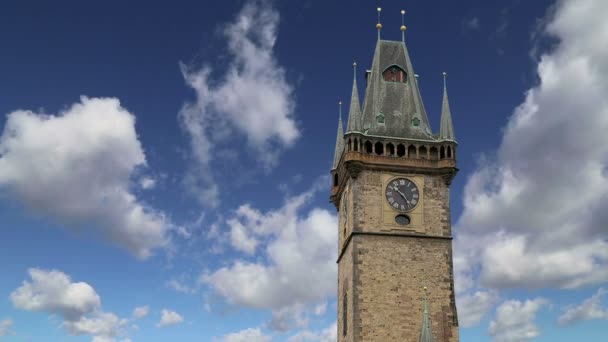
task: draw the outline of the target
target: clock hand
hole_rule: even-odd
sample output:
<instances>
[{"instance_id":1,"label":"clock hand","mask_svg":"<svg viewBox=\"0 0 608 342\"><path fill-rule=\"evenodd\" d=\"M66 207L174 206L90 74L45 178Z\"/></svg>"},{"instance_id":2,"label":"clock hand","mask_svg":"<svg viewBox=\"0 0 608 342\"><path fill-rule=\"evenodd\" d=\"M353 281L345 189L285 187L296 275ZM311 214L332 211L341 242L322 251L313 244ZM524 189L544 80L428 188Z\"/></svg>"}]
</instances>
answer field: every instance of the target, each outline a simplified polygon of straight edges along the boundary
<instances>
[{"instance_id":1,"label":"clock hand","mask_svg":"<svg viewBox=\"0 0 608 342\"><path fill-rule=\"evenodd\" d=\"M404 198L408 205L412 205L411 204L404 194L396 187L395 187L392 189L396 191Z\"/></svg>"}]
</instances>

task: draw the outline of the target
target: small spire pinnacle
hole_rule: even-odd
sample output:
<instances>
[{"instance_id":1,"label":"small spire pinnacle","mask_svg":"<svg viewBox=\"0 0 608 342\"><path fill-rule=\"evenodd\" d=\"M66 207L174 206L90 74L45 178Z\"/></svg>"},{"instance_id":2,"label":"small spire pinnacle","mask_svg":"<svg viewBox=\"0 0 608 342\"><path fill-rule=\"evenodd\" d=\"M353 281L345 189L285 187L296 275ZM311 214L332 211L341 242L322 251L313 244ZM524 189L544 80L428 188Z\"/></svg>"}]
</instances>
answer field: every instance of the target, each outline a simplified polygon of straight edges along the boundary
<instances>
[{"instance_id":1,"label":"small spire pinnacle","mask_svg":"<svg viewBox=\"0 0 608 342\"><path fill-rule=\"evenodd\" d=\"M404 23L404 17L406 13L406 11L405 10L401 10L402 20L402 25L400 29L401 29L402 33L402 41L405 42L405 32L407 28Z\"/></svg>"},{"instance_id":2,"label":"small spire pinnacle","mask_svg":"<svg viewBox=\"0 0 608 342\"><path fill-rule=\"evenodd\" d=\"M453 129L452 117L449 103L447 89L447 73L443 71L444 91L442 104L442 108L440 124L440 139L445 140L455 140L454 127Z\"/></svg>"},{"instance_id":3,"label":"small spire pinnacle","mask_svg":"<svg viewBox=\"0 0 608 342\"><path fill-rule=\"evenodd\" d=\"M353 64L354 75L353 73L353 84L348 119L346 133L360 131L361 110L360 106L357 86L356 71L357 64L355 61Z\"/></svg>"},{"instance_id":4,"label":"small spire pinnacle","mask_svg":"<svg viewBox=\"0 0 608 342\"><path fill-rule=\"evenodd\" d=\"M429 312L428 307L428 299L427 294L428 290L426 286L422 289L424 289L424 305L423 320L422 324L419 338L419 342L432 342L434 341L432 333L432 326Z\"/></svg>"},{"instance_id":5,"label":"small spire pinnacle","mask_svg":"<svg viewBox=\"0 0 608 342\"><path fill-rule=\"evenodd\" d=\"M340 160L342 154L344 149L344 135L342 121L342 102L340 99L339 104L339 117L337 133L336 139L336 143L333 162L332 166L332 170L336 169Z\"/></svg>"},{"instance_id":6,"label":"small spire pinnacle","mask_svg":"<svg viewBox=\"0 0 608 342\"><path fill-rule=\"evenodd\" d=\"M382 26L380 18L380 14L382 10L382 8L380 7L377 8L378 18L378 22L376 26L376 27L378 31L378 40L380 40L380 32L382 28Z\"/></svg>"}]
</instances>

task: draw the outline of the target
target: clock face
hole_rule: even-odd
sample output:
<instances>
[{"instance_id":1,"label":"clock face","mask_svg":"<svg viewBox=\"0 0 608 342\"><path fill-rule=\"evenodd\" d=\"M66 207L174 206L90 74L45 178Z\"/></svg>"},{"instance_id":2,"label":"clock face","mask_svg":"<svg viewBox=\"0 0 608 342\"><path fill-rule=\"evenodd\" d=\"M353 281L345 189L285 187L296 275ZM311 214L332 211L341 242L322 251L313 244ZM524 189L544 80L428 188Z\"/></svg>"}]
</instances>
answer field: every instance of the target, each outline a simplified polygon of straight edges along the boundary
<instances>
[{"instance_id":1,"label":"clock face","mask_svg":"<svg viewBox=\"0 0 608 342\"><path fill-rule=\"evenodd\" d=\"M404 212L414 209L418 204L420 195L417 187L415 183L406 178L394 178L387 186L385 192L387 201L393 209Z\"/></svg>"}]
</instances>

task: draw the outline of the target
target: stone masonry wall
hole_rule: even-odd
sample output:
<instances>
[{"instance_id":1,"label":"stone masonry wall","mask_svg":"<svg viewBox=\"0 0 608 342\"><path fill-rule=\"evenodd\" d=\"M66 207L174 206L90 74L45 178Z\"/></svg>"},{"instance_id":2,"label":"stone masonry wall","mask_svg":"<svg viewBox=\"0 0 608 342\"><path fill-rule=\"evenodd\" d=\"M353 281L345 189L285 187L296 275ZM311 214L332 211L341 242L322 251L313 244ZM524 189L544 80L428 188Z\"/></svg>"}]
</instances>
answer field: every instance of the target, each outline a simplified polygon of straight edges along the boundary
<instances>
[{"instance_id":1,"label":"stone masonry wall","mask_svg":"<svg viewBox=\"0 0 608 342\"><path fill-rule=\"evenodd\" d=\"M379 342L402 341L416 341L420 331L423 309L423 285L429 288L429 305L435 342L458 342L457 316L454 299L451 240L400 236L354 235L339 263L338 332L338 341L375 341ZM384 198L384 188L387 177L400 176L417 177L422 184L423 200L417 209L424 218L414 232L443 237L451 236L449 197L449 188L439 175L429 175L389 174L385 172L364 170L349 184L352 194L350 198L351 208L349 231L379 233L407 233L408 227L397 229L383 224ZM345 289L348 294L348 332L345 337L342 333L342 293Z\"/></svg>"}]
</instances>

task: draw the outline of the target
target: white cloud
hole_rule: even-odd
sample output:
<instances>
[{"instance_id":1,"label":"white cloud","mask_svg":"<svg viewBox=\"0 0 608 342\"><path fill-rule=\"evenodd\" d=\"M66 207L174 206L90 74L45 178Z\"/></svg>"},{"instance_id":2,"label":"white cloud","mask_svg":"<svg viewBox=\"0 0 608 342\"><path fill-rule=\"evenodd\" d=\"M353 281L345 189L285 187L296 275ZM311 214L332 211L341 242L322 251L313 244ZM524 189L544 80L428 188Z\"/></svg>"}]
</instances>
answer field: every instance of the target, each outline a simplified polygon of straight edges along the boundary
<instances>
[{"instance_id":1,"label":"white cloud","mask_svg":"<svg viewBox=\"0 0 608 342\"><path fill-rule=\"evenodd\" d=\"M149 176L145 176L140 179L140 185L142 189L146 190L153 189L156 185L156 180L153 178Z\"/></svg>"},{"instance_id":2,"label":"white cloud","mask_svg":"<svg viewBox=\"0 0 608 342\"><path fill-rule=\"evenodd\" d=\"M94 336L94 341L114 341L116 337L123 334L129 320L121 319L113 313L103 312L96 312L91 315L81 317L77 320L71 321L66 321L62 324L68 332L73 335L81 335L85 334Z\"/></svg>"},{"instance_id":3,"label":"white cloud","mask_svg":"<svg viewBox=\"0 0 608 342\"><path fill-rule=\"evenodd\" d=\"M271 320L267 323L267 327L271 330L275 331L284 332L297 328L303 328L307 326L309 321L307 316L307 309L305 305L297 303L293 305L284 307L273 311Z\"/></svg>"},{"instance_id":4,"label":"white cloud","mask_svg":"<svg viewBox=\"0 0 608 342\"><path fill-rule=\"evenodd\" d=\"M89 284L82 282L73 283L68 275L58 271L49 271L33 268L28 271L32 282L24 281L22 285L10 294L10 298L14 306L17 308L29 311L40 311L58 314L67 319L77 319L85 314L99 309L101 305L101 301L99 296Z\"/></svg>"},{"instance_id":5,"label":"white cloud","mask_svg":"<svg viewBox=\"0 0 608 342\"><path fill-rule=\"evenodd\" d=\"M214 338L214 342L271 342L271 337L262 333L262 331L258 328L252 329L254 328L248 328L250 329L243 330L239 332L233 333L226 335L220 340Z\"/></svg>"},{"instance_id":6,"label":"white cloud","mask_svg":"<svg viewBox=\"0 0 608 342\"><path fill-rule=\"evenodd\" d=\"M138 307L135 308L132 315L135 319L140 319L148 315L150 311L150 308L147 304L146 306Z\"/></svg>"},{"instance_id":7,"label":"white cloud","mask_svg":"<svg viewBox=\"0 0 608 342\"><path fill-rule=\"evenodd\" d=\"M286 80L285 69L277 62L274 51L280 14L271 5L269 1L259 1L251 0L246 3L233 22L224 29L229 55L228 63L220 78L215 80L210 77L215 72L209 65L198 69L182 65L182 72L187 83L196 93L196 102L185 104L178 115L183 129L188 133L191 141L191 151L196 164L186 180L188 186L193 190L201 203L212 206L217 205L219 192L218 187L213 178L209 165L219 144L226 140L235 143L235 134L242 134L246 139L248 146L256 152L256 158L267 168L275 165L282 149L291 146L300 134L294 119L294 103L293 86Z\"/></svg>"},{"instance_id":8,"label":"white cloud","mask_svg":"<svg viewBox=\"0 0 608 342\"><path fill-rule=\"evenodd\" d=\"M601 319L608 320L608 306L602 306L602 301L604 297L608 292L601 287L592 297L585 300L580 305L567 308L565 312L558 318L558 323L561 325L567 325L576 323L581 321L588 320Z\"/></svg>"},{"instance_id":9,"label":"white cloud","mask_svg":"<svg viewBox=\"0 0 608 342\"><path fill-rule=\"evenodd\" d=\"M472 327L478 325L485 315L498 301L498 297L495 293L487 291L476 291L475 293L468 295L457 296L458 318L460 326L464 328Z\"/></svg>"},{"instance_id":10,"label":"white cloud","mask_svg":"<svg viewBox=\"0 0 608 342\"><path fill-rule=\"evenodd\" d=\"M8 335L11 331L10 330L14 323L13 322L11 319L5 319L0 321L0 337Z\"/></svg>"},{"instance_id":11,"label":"white cloud","mask_svg":"<svg viewBox=\"0 0 608 342\"><path fill-rule=\"evenodd\" d=\"M156 325L159 327L165 327L175 325L183 322L183 317L176 312L171 310L163 309L161 312L161 317L160 322Z\"/></svg>"},{"instance_id":12,"label":"white cloud","mask_svg":"<svg viewBox=\"0 0 608 342\"><path fill-rule=\"evenodd\" d=\"M556 48L541 57L537 69L540 82L526 93L525 101L515 110L506 127L495 160L481 160L479 167L469 178L465 187L464 210L456 226L458 234L455 244L455 271L460 292L474 290L476 279L489 288L574 288L608 281L608 235L604 227L608 226L608 147L604 135L608 130L608 45L596 43L608 40L608 23L602 15L608 11L608 2L601 0L559 1L544 29L544 33L560 40Z\"/></svg>"},{"instance_id":13,"label":"white cloud","mask_svg":"<svg viewBox=\"0 0 608 342\"><path fill-rule=\"evenodd\" d=\"M28 311L47 312L51 314L58 315L63 319L62 325L70 335L93 335L93 341L114 341L117 337L125 335L128 320L120 318L113 313L101 311L101 298L89 284L82 282L73 282L69 276L59 271L53 270L49 271L34 268L27 270L32 281L24 281L22 285L11 293L10 298L16 308Z\"/></svg>"},{"instance_id":14,"label":"white cloud","mask_svg":"<svg viewBox=\"0 0 608 342\"><path fill-rule=\"evenodd\" d=\"M536 315L540 309L549 303L541 297L533 300L527 300L523 302L515 300L504 301L497 309L495 318L490 323L489 328L489 332L493 337L495 342L521 342L530 340L540 335L540 331L535 323Z\"/></svg>"},{"instance_id":15,"label":"white cloud","mask_svg":"<svg viewBox=\"0 0 608 342\"><path fill-rule=\"evenodd\" d=\"M210 285L216 292L233 304L256 308L273 310L273 318L268 327L273 329L282 331L306 325L308 313L314 313L316 306L325 302L328 297L335 295L336 288L337 266L335 260L337 253L337 218L335 214L315 207L303 216L301 212L303 207L321 187L324 182L319 182L309 191L298 196L287 198L283 207L264 213L257 210L248 205L242 205L228 221L230 228L239 227L245 236L254 238L259 242L258 251L264 254L259 256L257 262L238 259L227 266L201 276L201 281ZM230 241L237 250L241 247L234 241ZM302 269L309 270L302 273Z\"/></svg>"},{"instance_id":16,"label":"white cloud","mask_svg":"<svg viewBox=\"0 0 608 342\"><path fill-rule=\"evenodd\" d=\"M112 98L83 98L58 115L50 115L28 111L16 111L9 114L0 139L0 191L5 191L19 199L36 212L52 217L68 226L79 229L93 228L112 241L142 258L148 257L153 250L168 244L167 232L170 225L164 215L140 202L130 190L130 178L136 169L146 165L146 160L135 130L135 117L120 105L119 100Z\"/></svg>"},{"instance_id":17,"label":"white cloud","mask_svg":"<svg viewBox=\"0 0 608 342\"><path fill-rule=\"evenodd\" d=\"M304 342L308 341L321 342L337 342L337 322L334 322L333 324L319 332L315 332L307 330L300 332L295 335L291 336L288 340L288 342Z\"/></svg>"}]
</instances>

